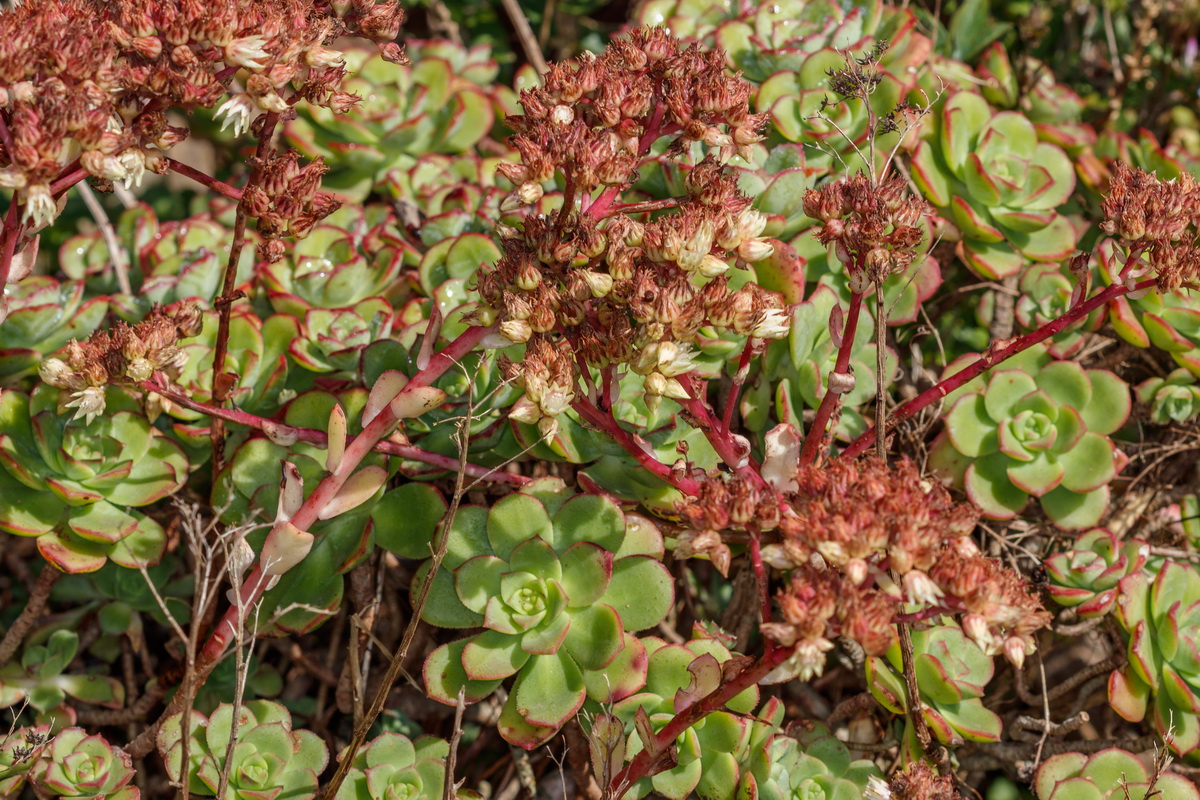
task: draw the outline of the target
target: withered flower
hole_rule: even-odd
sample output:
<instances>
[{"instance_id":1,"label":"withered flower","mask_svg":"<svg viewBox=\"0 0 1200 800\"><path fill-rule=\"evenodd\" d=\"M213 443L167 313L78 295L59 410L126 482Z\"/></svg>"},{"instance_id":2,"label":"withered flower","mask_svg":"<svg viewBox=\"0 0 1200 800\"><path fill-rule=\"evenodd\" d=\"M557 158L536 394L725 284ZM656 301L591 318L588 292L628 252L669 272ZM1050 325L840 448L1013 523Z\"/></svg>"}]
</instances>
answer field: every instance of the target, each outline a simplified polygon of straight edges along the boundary
<instances>
[{"instance_id":1,"label":"withered flower","mask_svg":"<svg viewBox=\"0 0 1200 800\"><path fill-rule=\"evenodd\" d=\"M156 306L145 319L133 326L120 321L112 330L96 331L82 344L73 340L62 352L62 357L46 358L38 369L44 382L69 392L69 399L62 407L76 409L75 418L85 418L88 423L104 411L105 403L104 387L111 383L137 383L148 379L157 371L176 376L183 366L183 354L178 345L179 340L197 335L200 331L202 319L199 309L191 305L185 305L168 314Z\"/></svg>"},{"instance_id":2,"label":"withered flower","mask_svg":"<svg viewBox=\"0 0 1200 800\"><path fill-rule=\"evenodd\" d=\"M560 171L568 188L562 210L526 216L522 229L499 230L504 256L493 266L481 269L475 279L482 302L471 319L476 324L498 326L491 345L525 344L536 366L525 372L527 394L515 417L528 423L559 412L560 406L528 392L530 374L538 374L547 358L562 367L563 390L554 396L575 398L576 381L591 383L591 372L627 365L642 378L646 405L652 413L664 399L690 400L686 374L693 368L689 355L700 329L709 326L756 338L779 338L787 335L790 319L779 296L752 284L734 291L724 275L731 267L769 257L773 244L762 237L766 220L739 191L723 160L757 142L765 117L748 113L749 87L739 78L726 75L723 56L685 45L660 28L638 30L612 43L600 57L588 55L551 67L542 86L521 92L524 114L507 118L521 163L502 163L498 172L515 186L502 207L511 211L541 201L545 183ZM632 185L655 140L672 136L665 158L681 157L690 141L703 141L715 150L689 169L685 182L688 195L652 221L618 204L620 192Z\"/></svg>"}]
</instances>

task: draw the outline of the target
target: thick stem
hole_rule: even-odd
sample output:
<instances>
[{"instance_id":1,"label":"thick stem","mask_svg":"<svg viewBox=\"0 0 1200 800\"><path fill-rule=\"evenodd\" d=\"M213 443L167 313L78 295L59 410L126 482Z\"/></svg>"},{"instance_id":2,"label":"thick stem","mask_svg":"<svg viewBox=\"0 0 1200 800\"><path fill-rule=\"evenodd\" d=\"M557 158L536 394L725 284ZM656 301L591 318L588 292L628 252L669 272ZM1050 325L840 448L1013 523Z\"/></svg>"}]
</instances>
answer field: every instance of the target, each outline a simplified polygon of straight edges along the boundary
<instances>
[{"instance_id":1,"label":"thick stem","mask_svg":"<svg viewBox=\"0 0 1200 800\"><path fill-rule=\"evenodd\" d=\"M64 573L47 562L43 566L25 607L11 625L0 642L0 666L7 664L13 657L25 636L41 616L52 588L57 581Z\"/></svg>"},{"instance_id":2,"label":"thick stem","mask_svg":"<svg viewBox=\"0 0 1200 800\"><path fill-rule=\"evenodd\" d=\"M21 225L17 214L19 206L14 195L11 201L4 220L2 232L0 236L0 297L4 296L3 291L9 276Z\"/></svg>"},{"instance_id":3,"label":"thick stem","mask_svg":"<svg viewBox=\"0 0 1200 800\"><path fill-rule=\"evenodd\" d=\"M336 495L367 454L372 451L378 442L391 433L398 421L392 403L385 407L347 447L339 467L321 481L290 520L292 525L306 532L319 518L319 514ZM239 591L242 601L231 606L210 635L199 655L198 672L205 675L221 656L236 632L244 625L243 613L255 605L266 588L261 561L244 581ZM400 395L431 384L493 332L494 328L471 327L431 359L427 367L413 376Z\"/></svg>"},{"instance_id":4,"label":"thick stem","mask_svg":"<svg viewBox=\"0 0 1200 800\"><path fill-rule=\"evenodd\" d=\"M222 295L213 303L219 312L218 325L214 353L211 394L214 405L220 406L225 404L237 376L225 374L225 369L231 320L232 304L236 299L236 276L244 245L247 213L244 203L239 200L237 207L231 247L223 279ZM257 145L255 165L247 181L247 187L253 186L261 179L262 169L279 116L278 112L268 112L264 118ZM223 465L225 431L223 421L218 418L213 420L210 430L214 476Z\"/></svg>"},{"instance_id":5,"label":"thick stem","mask_svg":"<svg viewBox=\"0 0 1200 800\"><path fill-rule=\"evenodd\" d=\"M655 756L673 744L679 735L711 713L718 710L741 692L757 683L792 654L795 647L777 648L723 683L716 691L698 701L676 716L655 734L653 746L647 746L623 769L612 780L609 786L610 796L619 797L639 780L652 774Z\"/></svg>"},{"instance_id":6,"label":"thick stem","mask_svg":"<svg viewBox=\"0 0 1200 800\"><path fill-rule=\"evenodd\" d=\"M603 412L585 397L577 396L571 406L585 420L610 436L614 441L631 455L645 468L653 474L689 496L696 496L699 492L699 484L693 479L678 474L669 466L657 460L653 454L641 446L616 420L611 414Z\"/></svg>"},{"instance_id":7,"label":"thick stem","mask_svg":"<svg viewBox=\"0 0 1200 800\"><path fill-rule=\"evenodd\" d=\"M55 179L50 185L50 192L52 196L56 198L80 181L85 179L88 175L86 171L79 167L79 163L77 159L76 161L66 167L59 178Z\"/></svg>"},{"instance_id":8,"label":"thick stem","mask_svg":"<svg viewBox=\"0 0 1200 800\"><path fill-rule=\"evenodd\" d=\"M166 161L167 165L173 172L193 180L221 195L236 202L240 202L243 191L188 165L167 157Z\"/></svg>"},{"instance_id":9,"label":"thick stem","mask_svg":"<svg viewBox=\"0 0 1200 800\"><path fill-rule=\"evenodd\" d=\"M750 456L747 448L748 444L744 437L738 436L723 428L718 420L702 397L705 382L689 375L681 376L681 381L692 396L678 401L683 409L694 418L696 427L700 428L722 461L752 485L761 490L768 490L769 486L762 477L758 463Z\"/></svg>"},{"instance_id":10,"label":"thick stem","mask_svg":"<svg viewBox=\"0 0 1200 800\"><path fill-rule=\"evenodd\" d=\"M613 214L622 214L626 215L653 211L676 207L690 199L688 196L667 198L658 200L612 205L609 210Z\"/></svg>"},{"instance_id":11,"label":"thick stem","mask_svg":"<svg viewBox=\"0 0 1200 800\"><path fill-rule=\"evenodd\" d=\"M236 408L220 408L199 402L162 384L151 381L143 381L140 385L143 389L157 393L175 404L203 414L247 427L276 434L294 435L299 440L322 447L327 444L328 438L325 432L314 429L295 427L256 416ZM373 446L376 452L416 461L456 472L460 465L458 459L426 451L413 445L384 440ZM465 469L467 475L474 478L517 486L523 485L532 479L522 476L468 463Z\"/></svg>"},{"instance_id":12,"label":"thick stem","mask_svg":"<svg viewBox=\"0 0 1200 800\"><path fill-rule=\"evenodd\" d=\"M11 162L13 158L14 148L14 144L7 124L2 115L0 115L0 142L3 146L8 160Z\"/></svg>"},{"instance_id":13,"label":"thick stem","mask_svg":"<svg viewBox=\"0 0 1200 800\"><path fill-rule=\"evenodd\" d=\"M821 444L824 440L827 426L835 408L840 401L841 393L834 391L834 383L836 376L849 375L849 363L852 352L863 301L863 294L856 292L851 295L846 321L842 333L842 342L838 352L834 368L827 379L826 391L817 410L814 420L806 436L800 458L801 464L815 464L819 456Z\"/></svg>"},{"instance_id":14,"label":"thick stem","mask_svg":"<svg viewBox=\"0 0 1200 800\"><path fill-rule=\"evenodd\" d=\"M748 376L750 364L756 349L756 339L749 337L739 359L738 369L732 381L732 387L722 414L721 424L725 431L730 431L732 426L732 418L739 399L740 393Z\"/></svg>"},{"instance_id":15,"label":"thick stem","mask_svg":"<svg viewBox=\"0 0 1200 800\"><path fill-rule=\"evenodd\" d=\"M1147 278L1130 287L1123 284L1114 284L1090 299L1077 305L1061 317L1034 331L1020 337L1001 347L991 347L975 362L963 370L949 377L897 408L891 416L889 427L905 421L994 366L1055 335L1077 320L1109 302L1131 292L1152 288L1156 285L1156 278ZM876 430L872 429L863 433L844 450L839 457L854 458L862 454L875 442Z\"/></svg>"}]
</instances>

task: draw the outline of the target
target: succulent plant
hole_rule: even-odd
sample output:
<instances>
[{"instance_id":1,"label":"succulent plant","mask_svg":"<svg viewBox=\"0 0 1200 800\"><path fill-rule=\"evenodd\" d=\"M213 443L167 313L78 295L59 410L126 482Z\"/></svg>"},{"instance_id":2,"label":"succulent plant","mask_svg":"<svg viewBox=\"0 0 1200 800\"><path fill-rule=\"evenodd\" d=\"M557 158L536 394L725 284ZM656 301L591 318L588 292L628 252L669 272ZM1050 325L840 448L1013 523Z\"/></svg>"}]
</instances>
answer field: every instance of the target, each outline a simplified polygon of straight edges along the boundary
<instances>
[{"instance_id":1,"label":"succulent plant","mask_svg":"<svg viewBox=\"0 0 1200 800\"><path fill-rule=\"evenodd\" d=\"M1001 719L982 704L984 688L995 672L992 659L956 625L939 624L931 628L913 631L914 665L920 694L921 712L931 733L943 744L956 745L968 741L998 741L1001 733ZM896 640L883 657L871 657L865 665L870 692L881 705L894 714L906 714L906 697L899 644Z\"/></svg>"},{"instance_id":2,"label":"succulent plant","mask_svg":"<svg viewBox=\"0 0 1200 800\"><path fill-rule=\"evenodd\" d=\"M150 206L139 204L123 212L115 226L118 242L124 250L133 296L121 295L108 245L100 231L76 235L67 240L59 250L59 266L69 277L84 282L91 295L110 295L114 312L127 321L137 321L146 315L154 304L165 305L184 300L200 300L207 306L220 292L233 238L231 228L218 219L216 211L206 211L178 221L160 221ZM253 274L256 234L250 233L250 240L241 252L236 279L237 286L246 283Z\"/></svg>"},{"instance_id":3,"label":"succulent plant","mask_svg":"<svg viewBox=\"0 0 1200 800\"><path fill-rule=\"evenodd\" d=\"M1048 592L1059 605L1074 609L1080 618L1096 618L1108 614L1115 605L1119 591L1118 584L1125 576L1142 568L1146 561L1148 548L1145 542L1135 539L1120 540L1110 531L1104 528L1096 528L1088 531L1075 540L1071 550L1054 554L1045 560L1044 564L1049 578Z\"/></svg>"},{"instance_id":4,"label":"succulent plant","mask_svg":"<svg viewBox=\"0 0 1200 800\"><path fill-rule=\"evenodd\" d=\"M1167 560L1155 576L1144 570L1133 572L1120 581L1115 617L1128 638L1128 660L1125 666L1110 674L1109 703L1125 719L1138 723L1148 716L1159 732L1172 734L1165 740L1175 752L1188 753L1200 747L1200 638L1200 572L1193 565Z\"/></svg>"},{"instance_id":5,"label":"succulent plant","mask_svg":"<svg viewBox=\"0 0 1200 800\"><path fill-rule=\"evenodd\" d=\"M908 67L919 66L932 46L929 39L916 31L916 18L911 12L877 3L857 3L846 5L820 0L791 0L770 4L720 2L716 0L650 0L640 5L636 19L639 24L667 26L677 36L702 40L723 49L732 68L742 71L749 80L760 83L775 73L796 71L811 53L827 48L858 53L871 47L874 41L885 39L890 43L883 66L905 75Z\"/></svg>"},{"instance_id":6,"label":"succulent plant","mask_svg":"<svg viewBox=\"0 0 1200 800\"><path fill-rule=\"evenodd\" d=\"M770 770L768 780L757 780L758 795L764 800L809 800L816 797L825 800L861 800L872 778L883 779L883 774L873 762L867 759L853 760L847 746L835 737L825 724L801 719L789 727L788 736L776 735L768 745Z\"/></svg>"},{"instance_id":7,"label":"succulent plant","mask_svg":"<svg viewBox=\"0 0 1200 800\"><path fill-rule=\"evenodd\" d=\"M1152 377L1135 386L1135 392L1138 400L1150 407L1150 418L1152 422L1162 425L1184 423L1196 417L1200 412L1200 385L1197 385L1197 376L1182 367L1174 370L1166 377Z\"/></svg>"},{"instance_id":8,"label":"succulent plant","mask_svg":"<svg viewBox=\"0 0 1200 800\"><path fill-rule=\"evenodd\" d=\"M1038 800L1136 800L1156 797L1160 800L1199 800L1200 794L1196 785L1180 774L1168 771L1157 774L1140 758L1129 752L1111 747L1088 756L1074 752L1060 753L1048 758L1037 771L1034 787Z\"/></svg>"},{"instance_id":9,"label":"succulent plant","mask_svg":"<svg viewBox=\"0 0 1200 800\"><path fill-rule=\"evenodd\" d=\"M123 685L115 679L97 675L81 674L65 674L78 652L79 638L74 631L56 630L42 643L26 645L19 662L14 659L0 667L0 708L11 706L23 700L43 714L56 710L68 696L84 702L119 709L123 704L125 693ZM48 565L42 569L54 569Z\"/></svg>"},{"instance_id":10,"label":"succulent plant","mask_svg":"<svg viewBox=\"0 0 1200 800\"><path fill-rule=\"evenodd\" d=\"M949 96L935 116L930 135L919 142L913 154L912 177L921 191L961 232L957 254L973 271L991 280L1017 274L1030 261L1060 261L1073 253L1077 237L1071 222L1057 211L1070 197L1075 187L1075 172L1071 160L1059 146L1040 141L1033 123L1017 112L994 112L980 95L960 90Z\"/></svg>"},{"instance_id":11,"label":"succulent plant","mask_svg":"<svg viewBox=\"0 0 1200 800\"><path fill-rule=\"evenodd\" d=\"M309 157L322 156L331 169L322 182L324 188L353 201L361 201L384 177L389 169L413 163L414 157L429 153L460 153L468 151L489 133L495 120L494 102L487 89L496 79L498 68L485 45L467 49L445 41L409 42L410 65L395 65L362 48L346 51L346 67L353 76L343 83L344 91L360 94L364 101L343 114L305 104L299 110L300 116L287 124L284 132L290 144Z\"/></svg>"},{"instance_id":12,"label":"succulent plant","mask_svg":"<svg viewBox=\"0 0 1200 800\"><path fill-rule=\"evenodd\" d=\"M61 348L74 338L85 338L102 322L110 304L106 298L85 299L85 286L79 281L61 282L51 277L34 275L7 286L4 295L8 311L0 327L0 384L12 384L15 380L34 372L43 358Z\"/></svg>"},{"instance_id":13,"label":"succulent plant","mask_svg":"<svg viewBox=\"0 0 1200 800\"><path fill-rule=\"evenodd\" d=\"M194 580L190 575L181 576L180 564L176 557L168 555L159 564L147 568L148 582L141 573L110 563L95 572L64 576L54 583L50 601L72 603L74 614L83 617L94 614L101 636L88 647L89 652L107 660L117 658L121 651L117 637L128 635L135 652L146 640L147 627L153 633L153 622L169 624L163 609L162 604L181 625L190 619Z\"/></svg>"},{"instance_id":14,"label":"succulent plant","mask_svg":"<svg viewBox=\"0 0 1200 800\"><path fill-rule=\"evenodd\" d=\"M354 762L336 796L336 800L438 800L442 798L445 779L445 759L449 752L449 745L443 740L427 736L421 737L414 742L397 733L383 733L355 753Z\"/></svg>"},{"instance_id":15,"label":"succulent plant","mask_svg":"<svg viewBox=\"0 0 1200 800\"><path fill-rule=\"evenodd\" d=\"M318 789L318 777L328 761L326 746L318 736L307 730L292 731L291 713L283 706L270 701L255 700L244 703L236 716L232 704L222 704L208 717L194 710L190 715L188 732L182 731L182 714L175 714L165 720L158 734L158 748L166 763L167 771L173 781L187 781L193 795L215 797L223 771L228 773L228 791L219 800L260 800L264 797L281 797L302 800L315 797ZM183 737L188 736L188 764L183 764ZM227 745L231 738L236 741L230 759L226 760Z\"/></svg>"},{"instance_id":16,"label":"succulent plant","mask_svg":"<svg viewBox=\"0 0 1200 800\"><path fill-rule=\"evenodd\" d=\"M77 798L81 800L139 800L141 791L135 786L129 785L135 775L131 757L120 748L111 745L100 735L90 735L83 728L69 727L58 732L50 743L43 748L29 772L29 781L39 796L47 798Z\"/></svg>"},{"instance_id":17,"label":"succulent plant","mask_svg":"<svg viewBox=\"0 0 1200 800\"><path fill-rule=\"evenodd\" d=\"M408 262L415 264L419 255L397 229L394 214L388 206L374 204L363 207L344 206L315 227L304 240L297 241L285 258L273 263L263 262L258 269L258 275L272 307L278 312L300 317L311 308L333 309L353 306L370 298L381 298L391 301L403 299L408 292L400 274Z\"/></svg>"},{"instance_id":18,"label":"succulent plant","mask_svg":"<svg viewBox=\"0 0 1200 800\"><path fill-rule=\"evenodd\" d=\"M888 153L900 143L900 130L881 132L878 124L873 130L872 122L886 117L898 107L912 84L911 75L901 68L900 77L883 67L877 72L878 82L872 86L868 104L853 99L833 102L838 96L831 91L831 75L847 68L847 52L826 48L811 52L793 51L788 55L801 63L791 69L778 71L763 80L756 95L755 111L768 113L779 137L786 141L808 145L811 149L806 152L806 168L819 173L853 172L872 168L860 157L870 146L869 139L872 133L878 152ZM870 50L874 43L869 39L850 47L856 56Z\"/></svg>"},{"instance_id":19,"label":"succulent plant","mask_svg":"<svg viewBox=\"0 0 1200 800\"><path fill-rule=\"evenodd\" d=\"M459 508L450 531L447 555L433 581L423 618L432 625L457 628L483 626L485 631L437 648L427 659L424 669L425 687L432 698L453 705L463 688L468 702L480 701L510 676L517 676L501 715L500 730L505 739L529 749L544 742L578 711L587 695L598 701L618 700L639 688L644 680L644 649L628 632L653 626L665 616L673 599L673 581L660 559L664 549L661 534L647 519L626 516L612 500L593 494L569 495L560 484L548 483L507 496L488 509L476 507ZM414 584L414 594L429 577L426 564ZM412 545L418 554L424 546L416 541Z\"/></svg>"},{"instance_id":20,"label":"succulent plant","mask_svg":"<svg viewBox=\"0 0 1200 800\"><path fill-rule=\"evenodd\" d=\"M166 538L159 523L131 507L146 506L179 490L188 476L188 461L181 448L150 425L137 402L127 391L111 386L105 389L106 409L90 422L60 414L60 406L67 398L66 392L42 383L29 395L11 390L0 396L0 529L19 535L37 537L38 549L46 559L65 572L93 572L110 560L127 567L156 563L162 554Z\"/></svg>"},{"instance_id":21,"label":"succulent plant","mask_svg":"<svg viewBox=\"0 0 1200 800\"><path fill-rule=\"evenodd\" d=\"M936 471L965 487L971 500L993 519L1012 519L1024 508L1030 496L1035 496L1050 519L1063 529L1079 529L1096 525L1108 503L1108 484L1126 461L1108 437L1126 421L1132 405L1127 385L1113 373L1103 370L1086 370L1072 361L1052 361L1043 346L1037 346L989 373L971 381L947 397L946 428L933 445L930 462ZM948 377L974 359L969 357L950 365L944 374Z\"/></svg>"},{"instance_id":22,"label":"succulent plant","mask_svg":"<svg viewBox=\"0 0 1200 800\"><path fill-rule=\"evenodd\" d=\"M1168 353L1177 364L1200 378L1200 299L1192 292L1159 293L1156 289L1117 298L1108 304L1108 318L1117 334L1127 342L1142 348L1153 346ZM1098 245L1098 274L1107 285L1113 283L1126 259L1121 247L1107 238Z\"/></svg>"},{"instance_id":23,"label":"succulent plant","mask_svg":"<svg viewBox=\"0 0 1200 800\"><path fill-rule=\"evenodd\" d=\"M10 728L4 736L0 738L0 797L18 797L31 769L52 737L50 724L17 728Z\"/></svg>"},{"instance_id":24,"label":"succulent plant","mask_svg":"<svg viewBox=\"0 0 1200 800\"><path fill-rule=\"evenodd\" d=\"M293 360L304 369L320 373L353 371L357 369L361 350L373 343L390 337L394 323L395 312L387 301L380 298L370 298L347 308L313 308L305 312L303 319L295 324L289 352Z\"/></svg>"},{"instance_id":25,"label":"succulent plant","mask_svg":"<svg viewBox=\"0 0 1200 800\"><path fill-rule=\"evenodd\" d=\"M749 755L749 742L752 731L751 712L758 703L758 689L753 685L728 701L723 709L715 711L677 737L677 766L634 783L625 794L625 798L642 798L653 792L674 800L682 800L694 793L705 800L731 800L740 787L750 784L742 779L752 773L743 767ZM720 683L722 666L733 656L721 641L698 631L695 638L681 644L669 644L652 636L642 639L648 659L645 687L613 704L611 714L624 725L628 736L625 752L627 759L636 756L643 748L636 719L643 712L655 732L669 722L679 710Z\"/></svg>"}]
</instances>

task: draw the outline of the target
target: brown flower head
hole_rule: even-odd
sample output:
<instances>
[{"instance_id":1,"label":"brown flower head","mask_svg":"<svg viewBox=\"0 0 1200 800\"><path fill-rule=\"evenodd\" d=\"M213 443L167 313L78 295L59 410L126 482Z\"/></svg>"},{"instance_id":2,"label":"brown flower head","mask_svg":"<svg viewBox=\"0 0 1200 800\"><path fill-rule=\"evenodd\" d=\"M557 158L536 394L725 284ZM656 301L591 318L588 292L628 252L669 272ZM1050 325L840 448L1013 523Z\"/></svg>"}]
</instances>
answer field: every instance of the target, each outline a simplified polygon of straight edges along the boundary
<instances>
[{"instance_id":1,"label":"brown flower head","mask_svg":"<svg viewBox=\"0 0 1200 800\"><path fill-rule=\"evenodd\" d=\"M723 54L688 46L658 28L637 30L611 44L600 57L588 55L551 67L542 86L521 93L524 114L507 118L521 163L504 163L497 169L515 188L501 206L509 212L542 201L545 183L561 172L565 193L560 209L526 216L522 228L502 230L503 258L478 272L475 279L482 302L472 322L498 326L492 345L544 342L546 349L571 352L569 387L593 380L589 370L603 371L626 365L643 379L646 405L653 412L664 399L689 399L683 376L694 368L691 349L701 328L710 326L757 338L779 338L787 333L789 320L779 296L753 285L733 291L721 276L732 267L769 257L773 244L762 237L766 220L739 191L723 160L757 142L764 118L748 113L749 86L725 73ZM669 136L665 158L685 158L694 141L712 148L698 163L684 165L686 196L663 203L619 204L620 193L635 182L641 162L651 156L651 145ZM529 396L519 410L527 417L550 413L538 399ZM590 398L599 404L601 388ZM647 220L648 211L665 212Z\"/></svg>"}]
</instances>

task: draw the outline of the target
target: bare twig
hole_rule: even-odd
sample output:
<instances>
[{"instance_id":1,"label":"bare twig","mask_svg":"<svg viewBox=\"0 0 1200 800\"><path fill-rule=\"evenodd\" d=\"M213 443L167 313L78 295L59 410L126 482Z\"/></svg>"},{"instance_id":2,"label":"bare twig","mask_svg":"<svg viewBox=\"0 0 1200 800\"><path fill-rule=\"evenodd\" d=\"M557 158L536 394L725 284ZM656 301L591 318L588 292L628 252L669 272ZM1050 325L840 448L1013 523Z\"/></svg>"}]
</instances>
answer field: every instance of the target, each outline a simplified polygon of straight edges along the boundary
<instances>
[{"instance_id":1,"label":"bare twig","mask_svg":"<svg viewBox=\"0 0 1200 800\"><path fill-rule=\"evenodd\" d=\"M26 634L39 619L44 609L52 587L64 573L47 562L42 569L25 607L6 632L0 643L0 665L7 664L15 654Z\"/></svg>"},{"instance_id":2,"label":"bare twig","mask_svg":"<svg viewBox=\"0 0 1200 800\"><path fill-rule=\"evenodd\" d=\"M122 294L129 296L133 294L129 276L129 263L124 249L121 245L111 222L93 190L85 180L76 185L80 195L93 218L107 246L119 289Z\"/></svg>"},{"instance_id":3,"label":"bare twig","mask_svg":"<svg viewBox=\"0 0 1200 800\"><path fill-rule=\"evenodd\" d=\"M545 74L548 69L547 63L538 45L537 40L527 19L517 0L502 0L502 4L515 30L525 55L530 64L541 74Z\"/></svg>"}]
</instances>

